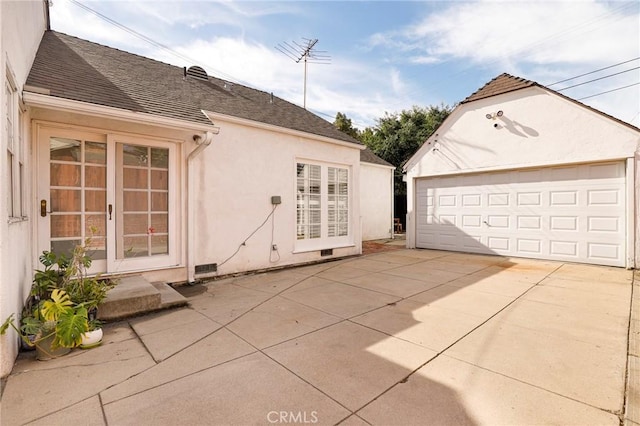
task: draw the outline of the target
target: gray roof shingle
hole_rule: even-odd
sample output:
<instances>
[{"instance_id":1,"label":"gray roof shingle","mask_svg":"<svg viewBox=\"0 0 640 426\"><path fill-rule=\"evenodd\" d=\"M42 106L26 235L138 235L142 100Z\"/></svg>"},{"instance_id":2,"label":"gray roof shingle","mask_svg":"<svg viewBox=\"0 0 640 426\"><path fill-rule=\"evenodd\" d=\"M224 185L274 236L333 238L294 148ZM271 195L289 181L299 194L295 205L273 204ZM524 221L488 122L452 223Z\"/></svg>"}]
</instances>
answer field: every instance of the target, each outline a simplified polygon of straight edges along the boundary
<instances>
[{"instance_id":1,"label":"gray roof shingle","mask_svg":"<svg viewBox=\"0 0 640 426\"><path fill-rule=\"evenodd\" d=\"M380 165L387 166L395 167L390 163L378 156L372 151L368 147L360 151L360 161L363 162Z\"/></svg>"},{"instance_id":2,"label":"gray roof shingle","mask_svg":"<svg viewBox=\"0 0 640 426\"><path fill-rule=\"evenodd\" d=\"M538 86L538 84L532 81L522 78L513 76L504 72L487 83L481 88L460 102L465 103L517 90L533 86Z\"/></svg>"},{"instance_id":3,"label":"gray roof shingle","mask_svg":"<svg viewBox=\"0 0 640 426\"><path fill-rule=\"evenodd\" d=\"M359 141L340 131L329 122L302 108L268 93L209 76L207 81L184 76L185 69L53 31L46 31L40 45L26 85L49 90L51 96L150 114L202 124L212 124L201 110L209 111L299 131L360 145Z\"/></svg>"}]
</instances>

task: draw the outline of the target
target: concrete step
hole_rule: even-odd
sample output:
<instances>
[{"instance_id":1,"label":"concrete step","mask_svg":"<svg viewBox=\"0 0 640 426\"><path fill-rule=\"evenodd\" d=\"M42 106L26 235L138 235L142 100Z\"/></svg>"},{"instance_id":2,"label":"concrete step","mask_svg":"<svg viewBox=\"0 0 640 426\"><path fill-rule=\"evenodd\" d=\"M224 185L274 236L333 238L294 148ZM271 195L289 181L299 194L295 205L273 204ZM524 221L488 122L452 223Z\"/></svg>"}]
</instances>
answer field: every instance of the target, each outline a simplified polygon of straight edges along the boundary
<instances>
[{"instance_id":1,"label":"concrete step","mask_svg":"<svg viewBox=\"0 0 640 426\"><path fill-rule=\"evenodd\" d=\"M98 313L98 318L107 321L111 321L139 315L163 309L186 305L189 302L182 296L167 284L159 282L151 283L139 275L120 278L116 287L110 290L104 302L99 306Z\"/></svg>"}]
</instances>

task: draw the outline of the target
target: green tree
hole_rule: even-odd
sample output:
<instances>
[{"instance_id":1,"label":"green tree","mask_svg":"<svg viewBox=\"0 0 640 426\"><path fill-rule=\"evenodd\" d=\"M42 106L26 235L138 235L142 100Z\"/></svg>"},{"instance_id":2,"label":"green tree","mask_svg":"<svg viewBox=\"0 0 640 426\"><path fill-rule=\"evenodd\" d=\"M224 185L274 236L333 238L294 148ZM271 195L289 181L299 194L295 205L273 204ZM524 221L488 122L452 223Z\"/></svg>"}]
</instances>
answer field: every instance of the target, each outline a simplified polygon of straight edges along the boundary
<instances>
[{"instance_id":1,"label":"green tree","mask_svg":"<svg viewBox=\"0 0 640 426\"><path fill-rule=\"evenodd\" d=\"M352 120L344 114L340 112L337 112L335 120L333 124L338 129L354 138L359 140L360 133L357 128L353 127Z\"/></svg>"},{"instance_id":2,"label":"green tree","mask_svg":"<svg viewBox=\"0 0 640 426\"><path fill-rule=\"evenodd\" d=\"M452 108L446 105L423 107L414 106L411 110L404 110L399 113L385 113L385 116L377 120L377 125L372 128L366 128L361 134L361 140L377 155L392 164L396 167L395 191L397 195L406 194L406 187L402 180L402 166L437 129L451 112Z\"/></svg>"}]
</instances>

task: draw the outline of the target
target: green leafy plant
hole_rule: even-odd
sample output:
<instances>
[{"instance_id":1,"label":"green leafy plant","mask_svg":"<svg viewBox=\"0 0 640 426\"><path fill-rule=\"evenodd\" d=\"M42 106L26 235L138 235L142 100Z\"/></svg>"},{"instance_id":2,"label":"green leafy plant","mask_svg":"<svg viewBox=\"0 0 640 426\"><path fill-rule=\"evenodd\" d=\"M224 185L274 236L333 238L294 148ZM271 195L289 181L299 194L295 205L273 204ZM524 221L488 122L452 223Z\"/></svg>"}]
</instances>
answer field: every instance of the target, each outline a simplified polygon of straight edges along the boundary
<instances>
[{"instance_id":1,"label":"green leafy plant","mask_svg":"<svg viewBox=\"0 0 640 426\"><path fill-rule=\"evenodd\" d=\"M51 293L51 298L43 301L38 306L37 311L25 321L24 318L20 329L16 326L13 314L8 317L0 327L0 334L5 334L10 327L14 329L25 343L29 346L35 346L47 338L55 336L50 348L54 349L64 347L72 348L81 344L83 334L89 330L87 309L83 304L77 305L70 300L68 293L61 289L54 289ZM35 335L34 339L30 339L30 335Z\"/></svg>"},{"instance_id":2,"label":"green leafy plant","mask_svg":"<svg viewBox=\"0 0 640 426\"><path fill-rule=\"evenodd\" d=\"M77 245L69 257L44 250L39 259L44 268L35 271L30 296L23 310L19 328L16 324L13 314L7 318L0 327L0 334L5 334L10 327L16 331L27 346L34 347L47 338L54 337L51 349L62 347L72 348L81 344L83 334L101 327L97 318L97 308L105 299L108 291L116 285L115 279L105 279L99 276L90 275L88 271L91 265L91 259L85 247L90 246L90 239L87 239L84 245Z\"/></svg>"}]
</instances>

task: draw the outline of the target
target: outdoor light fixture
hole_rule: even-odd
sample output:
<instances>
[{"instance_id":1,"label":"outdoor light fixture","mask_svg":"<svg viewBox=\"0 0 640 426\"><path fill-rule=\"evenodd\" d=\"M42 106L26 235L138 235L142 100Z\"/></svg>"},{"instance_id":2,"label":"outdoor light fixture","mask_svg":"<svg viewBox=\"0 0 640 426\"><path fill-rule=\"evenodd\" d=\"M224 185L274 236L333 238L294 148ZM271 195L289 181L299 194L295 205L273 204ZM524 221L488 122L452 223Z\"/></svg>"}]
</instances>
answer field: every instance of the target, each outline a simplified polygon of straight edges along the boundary
<instances>
[{"instance_id":1,"label":"outdoor light fixture","mask_svg":"<svg viewBox=\"0 0 640 426\"><path fill-rule=\"evenodd\" d=\"M503 116L503 112L504 111L500 110L495 113L491 114L491 113L486 114L486 118L489 119L496 119L496 117L500 117Z\"/></svg>"}]
</instances>

